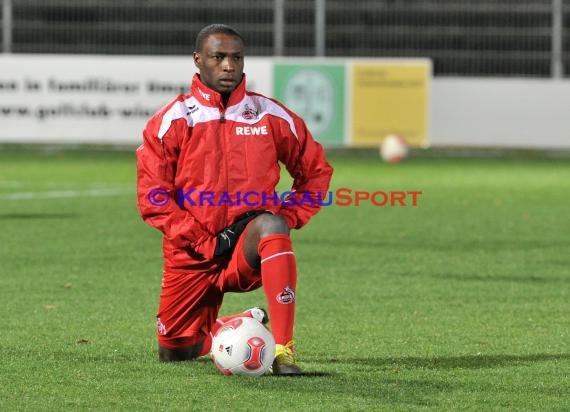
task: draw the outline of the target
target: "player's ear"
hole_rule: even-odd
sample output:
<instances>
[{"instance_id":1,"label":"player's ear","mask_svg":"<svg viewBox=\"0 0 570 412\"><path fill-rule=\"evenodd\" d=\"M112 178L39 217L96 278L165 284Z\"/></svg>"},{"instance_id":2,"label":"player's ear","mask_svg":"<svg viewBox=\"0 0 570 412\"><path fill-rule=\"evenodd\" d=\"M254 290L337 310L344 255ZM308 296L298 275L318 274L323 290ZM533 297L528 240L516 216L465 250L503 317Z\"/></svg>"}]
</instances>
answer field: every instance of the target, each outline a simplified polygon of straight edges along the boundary
<instances>
[{"instance_id":1,"label":"player's ear","mask_svg":"<svg viewBox=\"0 0 570 412\"><path fill-rule=\"evenodd\" d=\"M200 53L195 51L194 53L193 51L193 58L195 66L199 68L200 67L201 57Z\"/></svg>"}]
</instances>

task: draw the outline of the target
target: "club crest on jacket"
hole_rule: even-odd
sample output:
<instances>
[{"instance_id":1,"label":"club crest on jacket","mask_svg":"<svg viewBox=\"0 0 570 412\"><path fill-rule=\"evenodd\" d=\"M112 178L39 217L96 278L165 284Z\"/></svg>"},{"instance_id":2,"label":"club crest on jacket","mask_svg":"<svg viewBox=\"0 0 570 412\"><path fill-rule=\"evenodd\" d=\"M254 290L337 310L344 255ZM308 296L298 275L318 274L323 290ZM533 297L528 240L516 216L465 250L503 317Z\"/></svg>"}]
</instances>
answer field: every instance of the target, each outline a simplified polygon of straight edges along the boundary
<instances>
[{"instance_id":1,"label":"club crest on jacket","mask_svg":"<svg viewBox=\"0 0 570 412\"><path fill-rule=\"evenodd\" d=\"M247 104L245 104L245 108L241 115L245 120L250 120L257 119L258 117L258 111L253 109Z\"/></svg>"}]
</instances>

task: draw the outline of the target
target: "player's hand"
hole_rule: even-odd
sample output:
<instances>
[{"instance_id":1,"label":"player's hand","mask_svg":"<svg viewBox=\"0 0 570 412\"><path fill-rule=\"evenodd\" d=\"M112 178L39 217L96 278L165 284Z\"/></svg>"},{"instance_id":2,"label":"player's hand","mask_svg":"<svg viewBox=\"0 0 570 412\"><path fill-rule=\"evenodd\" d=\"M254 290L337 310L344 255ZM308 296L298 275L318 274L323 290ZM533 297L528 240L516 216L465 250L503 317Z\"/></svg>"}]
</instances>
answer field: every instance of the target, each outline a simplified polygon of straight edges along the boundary
<instances>
[{"instance_id":1,"label":"player's hand","mask_svg":"<svg viewBox=\"0 0 570 412\"><path fill-rule=\"evenodd\" d=\"M254 219L259 215L265 213L272 213L268 211L251 211L240 215L232 225L226 228L219 233L216 238L216 245L214 254L214 258L218 258L225 255L233 250L239 237L249 222Z\"/></svg>"}]
</instances>

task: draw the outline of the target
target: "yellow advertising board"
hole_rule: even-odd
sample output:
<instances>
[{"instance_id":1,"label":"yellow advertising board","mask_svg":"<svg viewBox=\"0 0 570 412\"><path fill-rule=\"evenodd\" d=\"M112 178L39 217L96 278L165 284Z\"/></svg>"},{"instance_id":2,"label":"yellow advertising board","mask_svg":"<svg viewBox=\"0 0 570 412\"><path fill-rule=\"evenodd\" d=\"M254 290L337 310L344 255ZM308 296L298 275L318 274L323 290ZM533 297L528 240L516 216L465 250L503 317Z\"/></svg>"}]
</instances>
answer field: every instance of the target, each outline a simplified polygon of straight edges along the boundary
<instances>
[{"instance_id":1,"label":"yellow advertising board","mask_svg":"<svg viewBox=\"0 0 570 412\"><path fill-rule=\"evenodd\" d=\"M352 66L352 100L351 143L355 146L378 146L385 137L390 134L396 134L405 139L410 146L417 147L427 146L428 140L428 103L429 81L431 77L431 66L429 61L420 60L407 62L390 61L382 62L355 62Z\"/></svg>"}]
</instances>

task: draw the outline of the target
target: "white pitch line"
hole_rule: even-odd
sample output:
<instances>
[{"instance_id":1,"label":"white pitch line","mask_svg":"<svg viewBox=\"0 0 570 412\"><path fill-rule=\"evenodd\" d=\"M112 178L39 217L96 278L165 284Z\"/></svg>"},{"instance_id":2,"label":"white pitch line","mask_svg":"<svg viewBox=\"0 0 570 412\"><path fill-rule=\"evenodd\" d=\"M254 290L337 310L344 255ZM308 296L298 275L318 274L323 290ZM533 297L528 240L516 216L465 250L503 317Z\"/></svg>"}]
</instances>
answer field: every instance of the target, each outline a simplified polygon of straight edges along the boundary
<instances>
[{"instance_id":1,"label":"white pitch line","mask_svg":"<svg viewBox=\"0 0 570 412\"><path fill-rule=\"evenodd\" d=\"M40 192L17 192L4 194L0 195L0 201L13 200L24 200L47 199L77 198L86 197L102 197L124 195L135 193L135 189L115 188L103 188L99 189L77 190L50 191Z\"/></svg>"}]
</instances>

